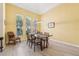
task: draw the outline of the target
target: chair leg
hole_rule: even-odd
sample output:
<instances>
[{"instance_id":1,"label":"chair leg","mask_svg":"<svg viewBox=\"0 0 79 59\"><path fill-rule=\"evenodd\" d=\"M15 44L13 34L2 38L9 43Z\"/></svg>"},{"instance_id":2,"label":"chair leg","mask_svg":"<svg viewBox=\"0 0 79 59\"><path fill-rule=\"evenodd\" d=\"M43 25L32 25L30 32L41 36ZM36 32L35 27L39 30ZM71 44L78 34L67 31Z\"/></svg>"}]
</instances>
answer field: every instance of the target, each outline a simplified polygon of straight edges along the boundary
<instances>
[{"instance_id":1,"label":"chair leg","mask_svg":"<svg viewBox=\"0 0 79 59\"><path fill-rule=\"evenodd\" d=\"M28 43L30 47L30 40Z\"/></svg>"},{"instance_id":2,"label":"chair leg","mask_svg":"<svg viewBox=\"0 0 79 59\"><path fill-rule=\"evenodd\" d=\"M34 53L35 51L35 43L34 45Z\"/></svg>"},{"instance_id":3,"label":"chair leg","mask_svg":"<svg viewBox=\"0 0 79 59\"><path fill-rule=\"evenodd\" d=\"M20 42L21 42L20 38L19 41Z\"/></svg>"},{"instance_id":4,"label":"chair leg","mask_svg":"<svg viewBox=\"0 0 79 59\"><path fill-rule=\"evenodd\" d=\"M48 48L48 38L46 38L46 48Z\"/></svg>"},{"instance_id":5,"label":"chair leg","mask_svg":"<svg viewBox=\"0 0 79 59\"><path fill-rule=\"evenodd\" d=\"M43 50L42 47L42 41L41 39L41 45L40 43L41 52Z\"/></svg>"},{"instance_id":6,"label":"chair leg","mask_svg":"<svg viewBox=\"0 0 79 59\"><path fill-rule=\"evenodd\" d=\"M46 47L45 42L44 40L44 49Z\"/></svg>"},{"instance_id":7,"label":"chair leg","mask_svg":"<svg viewBox=\"0 0 79 59\"><path fill-rule=\"evenodd\" d=\"M31 47L32 49L32 44L33 44L31 41L30 45L31 43Z\"/></svg>"},{"instance_id":8,"label":"chair leg","mask_svg":"<svg viewBox=\"0 0 79 59\"><path fill-rule=\"evenodd\" d=\"M14 44L16 44L16 41L14 41Z\"/></svg>"},{"instance_id":9,"label":"chair leg","mask_svg":"<svg viewBox=\"0 0 79 59\"><path fill-rule=\"evenodd\" d=\"M28 45L28 41L27 39L27 43Z\"/></svg>"}]
</instances>

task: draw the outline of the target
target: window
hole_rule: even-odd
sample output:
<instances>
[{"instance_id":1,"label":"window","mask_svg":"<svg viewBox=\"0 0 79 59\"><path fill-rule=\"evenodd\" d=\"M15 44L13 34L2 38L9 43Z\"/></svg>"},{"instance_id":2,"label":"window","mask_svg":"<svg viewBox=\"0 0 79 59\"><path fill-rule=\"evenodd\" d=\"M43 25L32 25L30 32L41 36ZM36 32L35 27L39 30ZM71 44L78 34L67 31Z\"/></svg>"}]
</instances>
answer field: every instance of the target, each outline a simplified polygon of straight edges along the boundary
<instances>
[{"instance_id":1,"label":"window","mask_svg":"<svg viewBox=\"0 0 79 59\"><path fill-rule=\"evenodd\" d=\"M31 24L30 20L31 22L31 18L32 17L28 16L26 18L26 34L27 32L30 33L31 31Z\"/></svg>"},{"instance_id":2,"label":"window","mask_svg":"<svg viewBox=\"0 0 79 59\"><path fill-rule=\"evenodd\" d=\"M16 24L17 32L17 36L22 35L23 34L22 29L23 24L22 20L22 16L21 15L17 15L16 18Z\"/></svg>"}]
</instances>

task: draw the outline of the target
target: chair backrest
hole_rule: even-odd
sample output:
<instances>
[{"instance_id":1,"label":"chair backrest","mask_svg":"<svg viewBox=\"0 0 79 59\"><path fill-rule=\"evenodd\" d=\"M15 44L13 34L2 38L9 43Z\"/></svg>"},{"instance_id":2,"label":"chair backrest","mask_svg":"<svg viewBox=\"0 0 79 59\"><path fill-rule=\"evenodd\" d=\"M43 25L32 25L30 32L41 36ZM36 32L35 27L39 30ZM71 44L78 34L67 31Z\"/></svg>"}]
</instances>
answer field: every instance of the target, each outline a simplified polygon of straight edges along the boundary
<instances>
[{"instance_id":1,"label":"chair backrest","mask_svg":"<svg viewBox=\"0 0 79 59\"><path fill-rule=\"evenodd\" d=\"M8 38L12 38L16 36L14 34L13 32L7 32Z\"/></svg>"},{"instance_id":2,"label":"chair backrest","mask_svg":"<svg viewBox=\"0 0 79 59\"><path fill-rule=\"evenodd\" d=\"M49 33L45 32L44 31L44 35L49 36Z\"/></svg>"},{"instance_id":3,"label":"chair backrest","mask_svg":"<svg viewBox=\"0 0 79 59\"><path fill-rule=\"evenodd\" d=\"M28 40L31 39L29 34L26 30L26 35Z\"/></svg>"},{"instance_id":4,"label":"chair backrest","mask_svg":"<svg viewBox=\"0 0 79 59\"><path fill-rule=\"evenodd\" d=\"M34 40L36 40L36 37L33 35L31 35L31 39Z\"/></svg>"},{"instance_id":5,"label":"chair backrest","mask_svg":"<svg viewBox=\"0 0 79 59\"><path fill-rule=\"evenodd\" d=\"M42 32L38 31L37 34L44 34Z\"/></svg>"}]
</instances>

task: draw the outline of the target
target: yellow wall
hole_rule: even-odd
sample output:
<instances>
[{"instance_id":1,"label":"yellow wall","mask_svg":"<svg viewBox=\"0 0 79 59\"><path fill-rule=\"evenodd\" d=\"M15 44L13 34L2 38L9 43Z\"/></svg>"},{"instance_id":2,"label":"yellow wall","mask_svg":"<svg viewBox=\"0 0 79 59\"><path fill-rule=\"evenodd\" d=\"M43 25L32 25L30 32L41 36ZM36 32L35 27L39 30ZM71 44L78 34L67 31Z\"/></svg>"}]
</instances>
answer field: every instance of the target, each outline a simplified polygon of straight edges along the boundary
<instances>
[{"instance_id":1,"label":"yellow wall","mask_svg":"<svg viewBox=\"0 0 79 59\"><path fill-rule=\"evenodd\" d=\"M3 37L3 46L5 49L5 40L4 29L4 25L3 20L4 22L3 17L3 3L0 3L0 37Z\"/></svg>"},{"instance_id":2,"label":"yellow wall","mask_svg":"<svg viewBox=\"0 0 79 59\"><path fill-rule=\"evenodd\" d=\"M6 11L5 20L5 25L6 23L5 28L5 32L7 33L9 31L13 31L16 35L16 14L18 14L22 15L23 25L22 30L23 28L23 35L21 36L22 38L21 37L22 40L26 39L26 29L25 31L26 27L26 16L30 16L32 19L33 20L36 16L39 22L40 20L40 15L34 13L27 10L25 10L14 5L10 4L6 3L8 4L5 4L5 9L6 9L5 13ZM40 25L39 23L38 28L40 31Z\"/></svg>"},{"instance_id":3,"label":"yellow wall","mask_svg":"<svg viewBox=\"0 0 79 59\"><path fill-rule=\"evenodd\" d=\"M25 25L24 27L25 23L26 16L31 16L31 17L33 21L34 17L37 17L38 19L39 22L41 17L42 22L41 26L39 23L38 28L39 31L40 29L44 32L45 31L47 31L51 34L53 34L52 39L55 38L57 40L59 40L74 44L79 45L79 25L78 27L79 23L79 4L61 4L58 6L54 8L42 15L41 16L31 12L27 10L25 10L23 9L10 4L6 4L6 12L5 10L6 14L6 18L5 21L6 19L5 24L6 24L5 28L5 32L10 31L14 31L12 32L16 33L16 14L21 14L22 15L23 25L23 33L22 37L25 38L26 38L25 33ZM55 28L48 28L48 24L49 20L52 21L56 22L55 23Z\"/></svg>"},{"instance_id":4,"label":"yellow wall","mask_svg":"<svg viewBox=\"0 0 79 59\"><path fill-rule=\"evenodd\" d=\"M54 39L59 40L74 44L79 45L79 4L60 4L60 5L52 9L46 13L42 15L41 19L43 22L41 26L42 26L41 30L43 31L47 31L51 33L52 34L53 34L52 38L56 38ZM47 25L48 21L50 21L51 20L55 22L55 28L48 28Z\"/></svg>"}]
</instances>

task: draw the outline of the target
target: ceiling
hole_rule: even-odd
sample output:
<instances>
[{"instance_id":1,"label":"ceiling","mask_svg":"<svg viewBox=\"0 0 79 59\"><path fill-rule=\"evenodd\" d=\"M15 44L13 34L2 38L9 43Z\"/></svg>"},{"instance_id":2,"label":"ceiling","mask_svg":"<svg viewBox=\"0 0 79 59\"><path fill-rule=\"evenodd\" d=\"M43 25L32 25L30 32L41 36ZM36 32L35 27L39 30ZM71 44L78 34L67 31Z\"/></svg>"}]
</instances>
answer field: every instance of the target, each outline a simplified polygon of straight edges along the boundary
<instances>
[{"instance_id":1,"label":"ceiling","mask_svg":"<svg viewBox=\"0 0 79 59\"><path fill-rule=\"evenodd\" d=\"M56 7L56 6L60 4L57 3L12 3L17 6L25 9L33 12L41 15L42 14L46 12L52 8Z\"/></svg>"}]
</instances>

